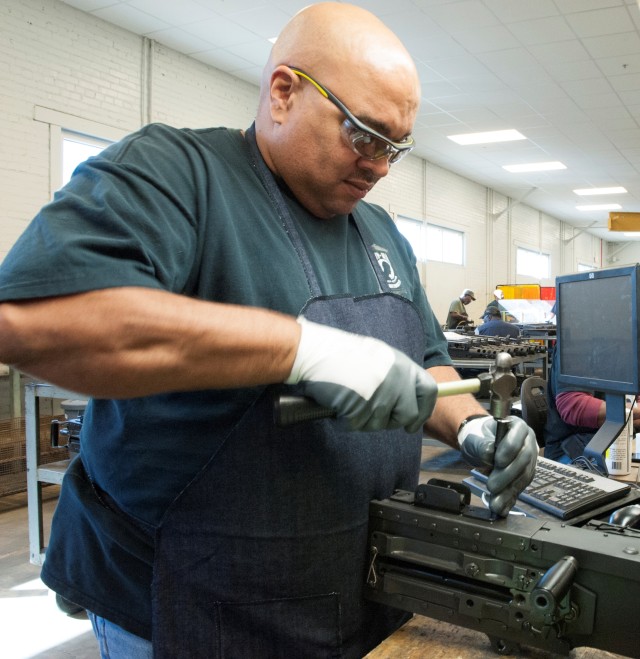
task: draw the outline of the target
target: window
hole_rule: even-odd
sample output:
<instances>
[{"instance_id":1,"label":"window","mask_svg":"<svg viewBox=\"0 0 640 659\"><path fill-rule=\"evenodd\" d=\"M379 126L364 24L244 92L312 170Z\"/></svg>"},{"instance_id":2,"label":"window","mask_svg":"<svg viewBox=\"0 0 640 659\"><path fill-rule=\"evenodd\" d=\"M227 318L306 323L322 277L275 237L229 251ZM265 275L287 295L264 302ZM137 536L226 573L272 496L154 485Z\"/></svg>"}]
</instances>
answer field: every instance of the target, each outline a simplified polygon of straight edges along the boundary
<instances>
[{"instance_id":1,"label":"window","mask_svg":"<svg viewBox=\"0 0 640 659\"><path fill-rule=\"evenodd\" d=\"M410 243L418 261L423 262L429 260L463 265L464 259L464 233L438 226L424 223L418 220L400 216L396 222L398 229Z\"/></svg>"},{"instance_id":2,"label":"window","mask_svg":"<svg viewBox=\"0 0 640 659\"><path fill-rule=\"evenodd\" d=\"M550 266L550 255L522 248L517 248L516 263L516 271L517 275L522 275L531 277L539 280L549 278Z\"/></svg>"},{"instance_id":3,"label":"window","mask_svg":"<svg viewBox=\"0 0 640 659\"><path fill-rule=\"evenodd\" d=\"M40 106L34 106L34 120L48 125L49 133L50 175L50 192L51 196L67 182L77 165L89 157L98 153L107 146L125 137L130 131L118 128Z\"/></svg>"},{"instance_id":4,"label":"window","mask_svg":"<svg viewBox=\"0 0 640 659\"><path fill-rule=\"evenodd\" d=\"M423 230L424 224L420 221L404 217L398 217L397 222L397 227L410 244L416 257L419 262L426 260L423 235Z\"/></svg>"},{"instance_id":5,"label":"window","mask_svg":"<svg viewBox=\"0 0 640 659\"><path fill-rule=\"evenodd\" d=\"M434 225L428 224L426 238L427 242L426 251L427 259L433 261L438 261L460 265L464 265L464 233L459 231L446 228Z\"/></svg>"},{"instance_id":6,"label":"window","mask_svg":"<svg viewBox=\"0 0 640 659\"><path fill-rule=\"evenodd\" d=\"M62 130L62 185L66 185L77 165L84 161L91 156L97 155L112 142L95 138L78 133Z\"/></svg>"}]
</instances>

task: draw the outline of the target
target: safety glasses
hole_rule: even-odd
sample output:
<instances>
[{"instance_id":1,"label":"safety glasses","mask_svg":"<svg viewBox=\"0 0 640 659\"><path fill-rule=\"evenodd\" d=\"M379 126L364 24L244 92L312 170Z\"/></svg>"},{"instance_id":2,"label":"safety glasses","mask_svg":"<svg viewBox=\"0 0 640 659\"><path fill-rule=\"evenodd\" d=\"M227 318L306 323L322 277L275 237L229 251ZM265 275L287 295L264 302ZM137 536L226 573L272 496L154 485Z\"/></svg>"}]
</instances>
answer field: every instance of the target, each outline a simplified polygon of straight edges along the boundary
<instances>
[{"instance_id":1,"label":"safety glasses","mask_svg":"<svg viewBox=\"0 0 640 659\"><path fill-rule=\"evenodd\" d=\"M378 132L368 127L352 114L346 106L328 89L316 81L308 74L296 67L288 66L294 73L310 82L323 96L329 100L347 116L341 125L341 132L348 145L360 156L368 160L375 160L383 158L387 158L390 163L398 162L414 148L415 144L413 137L409 136L400 142L394 142L385 137Z\"/></svg>"}]
</instances>

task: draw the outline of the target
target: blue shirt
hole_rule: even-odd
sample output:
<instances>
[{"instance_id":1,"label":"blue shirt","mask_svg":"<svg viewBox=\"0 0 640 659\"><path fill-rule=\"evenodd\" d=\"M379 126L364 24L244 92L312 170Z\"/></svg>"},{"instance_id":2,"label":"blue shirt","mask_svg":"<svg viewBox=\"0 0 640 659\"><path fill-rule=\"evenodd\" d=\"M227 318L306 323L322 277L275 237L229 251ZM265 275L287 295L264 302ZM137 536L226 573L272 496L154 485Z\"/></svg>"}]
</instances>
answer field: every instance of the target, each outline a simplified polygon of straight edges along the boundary
<instances>
[{"instance_id":1,"label":"blue shirt","mask_svg":"<svg viewBox=\"0 0 640 659\"><path fill-rule=\"evenodd\" d=\"M518 327L509 323L499 319L489 320L476 328L476 333L480 335L517 338L520 334Z\"/></svg>"}]
</instances>

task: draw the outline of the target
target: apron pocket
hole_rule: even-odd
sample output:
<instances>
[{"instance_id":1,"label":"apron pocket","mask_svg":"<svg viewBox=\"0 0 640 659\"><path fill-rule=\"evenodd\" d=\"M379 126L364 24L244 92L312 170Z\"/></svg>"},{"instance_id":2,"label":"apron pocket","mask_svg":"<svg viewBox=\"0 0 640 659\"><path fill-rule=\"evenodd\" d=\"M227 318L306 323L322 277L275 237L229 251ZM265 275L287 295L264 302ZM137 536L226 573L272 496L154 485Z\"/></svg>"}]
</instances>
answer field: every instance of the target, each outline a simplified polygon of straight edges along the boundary
<instances>
[{"instance_id":1,"label":"apron pocket","mask_svg":"<svg viewBox=\"0 0 640 659\"><path fill-rule=\"evenodd\" d=\"M340 657L340 610L338 593L331 594L279 600L217 604L219 628L219 659L245 659L249 658L272 659L290 659L297 657L328 659Z\"/></svg>"}]
</instances>

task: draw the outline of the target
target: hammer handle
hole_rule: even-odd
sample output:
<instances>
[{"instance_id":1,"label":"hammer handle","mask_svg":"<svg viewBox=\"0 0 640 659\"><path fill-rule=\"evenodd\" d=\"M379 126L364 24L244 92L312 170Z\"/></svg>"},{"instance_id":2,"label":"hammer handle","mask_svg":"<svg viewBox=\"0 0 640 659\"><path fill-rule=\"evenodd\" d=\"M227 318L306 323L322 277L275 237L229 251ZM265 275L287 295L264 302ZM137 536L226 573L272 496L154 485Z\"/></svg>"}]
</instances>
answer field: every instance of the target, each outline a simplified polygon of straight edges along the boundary
<instances>
[{"instance_id":1,"label":"hammer handle","mask_svg":"<svg viewBox=\"0 0 640 659\"><path fill-rule=\"evenodd\" d=\"M510 423L508 419L496 419L497 423L495 439L495 445L496 447L508 432Z\"/></svg>"},{"instance_id":2,"label":"hammer handle","mask_svg":"<svg viewBox=\"0 0 640 659\"><path fill-rule=\"evenodd\" d=\"M303 396L281 395L276 400L274 406L274 419L277 426L284 427L305 421L316 420L326 418L333 418L337 415L334 409L320 405L315 400ZM437 384L437 396L440 397L479 392L483 382L478 378L467 379L441 383Z\"/></svg>"}]
</instances>

